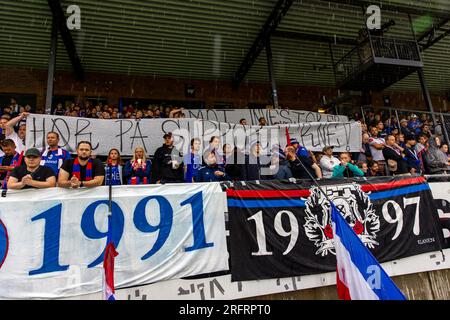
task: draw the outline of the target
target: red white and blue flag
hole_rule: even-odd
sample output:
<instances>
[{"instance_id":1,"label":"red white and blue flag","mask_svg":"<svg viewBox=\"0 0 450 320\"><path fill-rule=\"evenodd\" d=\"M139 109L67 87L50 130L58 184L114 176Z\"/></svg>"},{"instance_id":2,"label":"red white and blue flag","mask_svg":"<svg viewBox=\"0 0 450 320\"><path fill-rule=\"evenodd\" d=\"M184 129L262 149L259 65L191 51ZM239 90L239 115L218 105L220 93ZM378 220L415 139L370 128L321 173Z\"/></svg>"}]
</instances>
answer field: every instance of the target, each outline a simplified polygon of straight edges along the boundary
<instances>
[{"instance_id":1,"label":"red white and blue flag","mask_svg":"<svg viewBox=\"0 0 450 320\"><path fill-rule=\"evenodd\" d=\"M115 291L114 282L114 259L118 254L116 251L113 243L109 242L105 250L104 257L103 268L104 266L104 276L103 280L104 298L106 300L115 300L115 294L114 296Z\"/></svg>"},{"instance_id":2,"label":"red white and blue flag","mask_svg":"<svg viewBox=\"0 0 450 320\"><path fill-rule=\"evenodd\" d=\"M337 277L337 288L339 298L343 300L406 300L404 295L390 278L372 254L366 247L342 216L334 204L331 203L332 224L335 244L337 265L336 271Z\"/></svg>"}]
</instances>

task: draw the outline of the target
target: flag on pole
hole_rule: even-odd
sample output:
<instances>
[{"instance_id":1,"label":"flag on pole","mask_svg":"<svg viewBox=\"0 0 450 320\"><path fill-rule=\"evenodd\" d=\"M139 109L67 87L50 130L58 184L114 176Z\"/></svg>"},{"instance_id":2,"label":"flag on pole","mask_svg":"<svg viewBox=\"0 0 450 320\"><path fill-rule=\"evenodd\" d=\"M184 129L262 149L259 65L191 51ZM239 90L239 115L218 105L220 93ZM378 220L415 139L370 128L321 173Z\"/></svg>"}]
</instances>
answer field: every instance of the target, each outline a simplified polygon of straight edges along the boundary
<instances>
[{"instance_id":1,"label":"flag on pole","mask_svg":"<svg viewBox=\"0 0 450 320\"><path fill-rule=\"evenodd\" d=\"M104 267L104 282L103 280L104 298L106 300L115 300L115 294L114 296L115 291L114 282L114 259L118 254L115 249L114 245L111 241L105 249L103 267Z\"/></svg>"},{"instance_id":2,"label":"flag on pole","mask_svg":"<svg viewBox=\"0 0 450 320\"><path fill-rule=\"evenodd\" d=\"M289 131L287 126L286 129L285 127L286 132L287 146L291 146L291 141Z\"/></svg>"},{"instance_id":3,"label":"flag on pole","mask_svg":"<svg viewBox=\"0 0 450 320\"><path fill-rule=\"evenodd\" d=\"M121 97L119 100L119 112L122 113L123 113L123 101Z\"/></svg>"},{"instance_id":4,"label":"flag on pole","mask_svg":"<svg viewBox=\"0 0 450 320\"><path fill-rule=\"evenodd\" d=\"M333 203L331 203L331 209L333 232L336 252L337 268L336 270L338 297L343 300L406 300L404 295L390 278L369 250L365 246L339 212Z\"/></svg>"},{"instance_id":5,"label":"flag on pole","mask_svg":"<svg viewBox=\"0 0 450 320\"><path fill-rule=\"evenodd\" d=\"M105 248L103 265L104 271L103 282L104 300L115 300L114 271L114 262L115 258L118 254L116 251L114 243L112 240L113 230L112 216L112 212L109 212L108 219L107 247Z\"/></svg>"}]
</instances>

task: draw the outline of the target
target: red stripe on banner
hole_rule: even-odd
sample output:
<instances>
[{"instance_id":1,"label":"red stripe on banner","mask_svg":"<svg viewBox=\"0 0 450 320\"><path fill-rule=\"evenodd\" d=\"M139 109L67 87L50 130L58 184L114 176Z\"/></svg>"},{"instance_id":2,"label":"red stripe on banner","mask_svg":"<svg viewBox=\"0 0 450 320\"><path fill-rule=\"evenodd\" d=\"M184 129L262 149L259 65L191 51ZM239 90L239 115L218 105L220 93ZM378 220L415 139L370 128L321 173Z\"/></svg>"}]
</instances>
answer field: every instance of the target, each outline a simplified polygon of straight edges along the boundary
<instances>
[{"instance_id":1,"label":"red stripe on banner","mask_svg":"<svg viewBox=\"0 0 450 320\"><path fill-rule=\"evenodd\" d=\"M237 190L227 189L227 197L250 198L277 198L281 197L286 198L309 197L311 192L308 190Z\"/></svg>"},{"instance_id":2,"label":"red stripe on banner","mask_svg":"<svg viewBox=\"0 0 450 320\"><path fill-rule=\"evenodd\" d=\"M424 183L426 181L424 177L413 177L415 178L410 178L402 180L395 181L387 183L373 184L366 184L361 186L361 187L364 192L373 191L379 191L383 190L390 189L418 184Z\"/></svg>"},{"instance_id":3,"label":"red stripe on banner","mask_svg":"<svg viewBox=\"0 0 450 320\"><path fill-rule=\"evenodd\" d=\"M336 270L337 289L338 297L341 300L352 300L350 294L348 287L340 280L338 271Z\"/></svg>"},{"instance_id":4,"label":"red stripe on banner","mask_svg":"<svg viewBox=\"0 0 450 320\"><path fill-rule=\"evenodd\" d=\"M226 193L228 197L247 198L287 198L310 197L310 191L306 189L282 190L241 190L227 189ZM425 177L414 177L401 180L394 181L386 183L372 184L364 184L360 186L364 192L375 191L380 191L388 189L392 189L407 186L409 186L426 182Z\"/></svg>"}]
</instances>

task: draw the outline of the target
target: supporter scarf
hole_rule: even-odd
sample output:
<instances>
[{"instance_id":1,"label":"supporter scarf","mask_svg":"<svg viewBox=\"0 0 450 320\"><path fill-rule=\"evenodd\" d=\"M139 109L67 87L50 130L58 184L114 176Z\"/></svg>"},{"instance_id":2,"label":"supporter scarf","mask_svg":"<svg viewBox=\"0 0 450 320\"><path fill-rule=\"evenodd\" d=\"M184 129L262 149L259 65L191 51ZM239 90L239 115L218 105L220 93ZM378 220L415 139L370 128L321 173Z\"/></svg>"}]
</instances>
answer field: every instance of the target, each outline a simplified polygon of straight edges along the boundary
<instances>
[{"instance_id":1,"label":"supporter scarf","mask_svg":"<svg viewBox=\"0 0 450 320\"><path fill-rule=\"evenodd\" d=\"M391 149L397 153L399 155L401 155L401 151L399 149L386 145L386 147Z\"/></svg>"},{"instance_id":2,"label":"supporter scarf","mask_svg":"<svg viewBox=\"0 0 450 320\"><path fill-rule=\"evenodd\" d=\"M79 161L77 156L74 161L72 173L73 177L74 176L79 180L81 181L80 166ZM90 158L88 161L86 169L86 177L85 181L91 181L92 179L92 166L93 160Z\"/></svg>"},{"instance_id":3,"label":"supporter scarf","mask_svg":"<svg viewBox=\"0 0 450 320\"><path fill-rule=\"evenodd\" d=\"M140 177L134 176L135 177L131 177L128 181L128 184L131 185L135 185L148 184L148 180L147 177L143 177L142 180Z\"/></svg>"},{"instance_id":4,"label":"supporter scarf","mask_svg":"<svg viewBox=\"0 0 450 320\"><path fill-rule=\"evenodd\" d=\"M137 167L138 165L138 161L136 160L132 162L132 167L134 171L136 171L140 169ZM146 169L146 161L143 161L142 159L142 164L141 162L142 166L141 168L144 172Z\"/></svg>"},{"instance_id":5,"label":"supporter scarf","mask_svg":"<svg viewBox=\"0 0 450 320\"><path fill-rule=\"evenodd\" d=\"M58 168L60 168L62 166L63 162L63 157L62 159L63 153L63 152L62 148L58 147L58 150L57 155L59 159L58 160ZM48 154L50 151L49 147L48 149L46 149L42 155L42 159L40 164L41 166L45 166L46 161L48 156Z\"/></svg>"},{"instance_id":6,"label":"supporter scarf","mask_svg":"<svg viewBox=\"0 0 450 320\"><path fill-rule=\"evenodd\" d=\"M22 163L24 155L24 151L23 151L19 154L20 153L16 153L11 162L10 166L14 167L14 168L19 166ZM3 182L2 189L6 190L7 188L7 183L9 179L11 172L12 171L8 171L6 176Z\"/></svg>"}]
</instances>

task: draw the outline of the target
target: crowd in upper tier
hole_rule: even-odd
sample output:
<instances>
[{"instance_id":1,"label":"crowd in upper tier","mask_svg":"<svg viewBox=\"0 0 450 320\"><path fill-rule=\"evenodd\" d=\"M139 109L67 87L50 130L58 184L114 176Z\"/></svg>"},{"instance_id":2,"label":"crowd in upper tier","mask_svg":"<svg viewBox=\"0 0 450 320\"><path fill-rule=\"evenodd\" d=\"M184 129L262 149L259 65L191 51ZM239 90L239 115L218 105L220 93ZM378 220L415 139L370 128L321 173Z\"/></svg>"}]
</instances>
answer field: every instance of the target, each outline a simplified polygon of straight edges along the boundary
<instances>
[{"instance_id":1,"label":"crowd in upper tier","mask_svg":"<svg viewBox=\"0 0 450 320\"><path fill-rule=\"evenodd\" d=\"M219 137L212 137L207 146L202 148L202 139L192 139L189 152L184 154L175 147L172 134L168 133L163 136L162 146L152 155L147 155L143 147L136 147L131 159L122 159L118 149L111 149L105 162L92 154L92 146L88 141L82 142L77 146L77 153L73 158L70 153L59 146L59 135L55 132L47 133L47 146L43 150L31 149L25 150L25 144L27 108L19 106L12 100L11 106L3 108L0 120L0 180L4 189L43 188L59 186L68 188L89 187L104 185L198 182L252 180L329 178L364 177L392 175L427 174L446 174L449 170L448 144L444 143L443 128L441 123L432 121L427 115L418 116L413 114L401 119L390 117L385 118L379 113L368 112L361 121L362 131L362 144L359 152L349 153L335 153L332 146L325 146L321 152L312 152L303 146L294 138L284 145L277 145L268 150L264 150L258 141L251 142L249 150L241 150L237 147L232 148L229 144L223 144ZM136 118L162 116L183 117L183 109L174 109L161 112L159 108L144 111L124 109L124 116ZM121 117L115 108L97 105L84 116L99 117L105 119ZM53 113L75 116L83 116L76 105L64 111L59 104ZM259 125L266 125L266 120L261 117ZM241 119L241 124L247 124L247 119Z\"/></svg>"}]
</instances>

